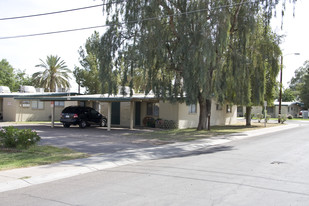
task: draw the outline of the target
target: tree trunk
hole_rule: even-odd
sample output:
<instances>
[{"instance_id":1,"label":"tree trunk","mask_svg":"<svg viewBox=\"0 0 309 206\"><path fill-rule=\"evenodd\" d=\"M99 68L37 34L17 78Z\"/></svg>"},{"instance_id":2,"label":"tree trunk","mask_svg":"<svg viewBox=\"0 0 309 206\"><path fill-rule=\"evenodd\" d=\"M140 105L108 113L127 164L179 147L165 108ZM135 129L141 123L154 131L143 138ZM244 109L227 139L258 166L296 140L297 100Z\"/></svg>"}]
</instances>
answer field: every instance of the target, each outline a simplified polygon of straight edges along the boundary
<instances>
[{"instance_id":1,"label":"tree trunk","mask_svg":"<svg viewBox=\"0 0 309 206\"><path fill-rule=\"evenodd\" d=\"M207 120L206 111L207 109L206 104L206 100L205 100L201 98L199 98L199 104L200 108L199 121L198 125L197 130L202 130L206 129L207 125Z\"/></svg>"},{"instance_id":2,"label":"tree trunk","mask_svg":"<svg viewBox=\"0 0 309 206\"><path fill-rule=\"evenodd\" d=\"M252 107L251 106L247 106L246 109L246 126L251 126L251 111Z\"/></svg>"},{"instance_id":3,"label":"tree trunk","mask_svg":"<svg viewBox=\"0 0 309 206\"><path fill-rule=\"evenodd\" d=\"M206 111L207 117L208 125L207 129L210 130L210 124L211 110L211 102L212 104L211 99L206 99L206 106L207 110Z\"/></svg>"},{"instance_id":4,"label":"tree trunk","mask_svg":"<svg viewBox=\"0 0 309 206\"><path fill-rule=\"evenodd\" d=\"M206 129L210 130L210 118L211 104L211 100L207 99L199 98L200 112L199 117L199 121L198 125L197 130L206 130Z\"/></svg>"}]
</instances>

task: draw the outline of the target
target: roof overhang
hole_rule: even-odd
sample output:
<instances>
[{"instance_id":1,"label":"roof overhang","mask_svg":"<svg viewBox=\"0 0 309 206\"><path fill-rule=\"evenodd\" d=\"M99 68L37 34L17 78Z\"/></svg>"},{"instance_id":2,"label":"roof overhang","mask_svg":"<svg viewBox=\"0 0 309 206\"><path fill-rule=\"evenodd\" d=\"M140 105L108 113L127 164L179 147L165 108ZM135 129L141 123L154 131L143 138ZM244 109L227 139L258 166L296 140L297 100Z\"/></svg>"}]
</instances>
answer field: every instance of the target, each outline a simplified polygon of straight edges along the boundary
<instances>
[{"instance_id":1,"label":"roof overhang","mask_svg":"<svg viewBox=\"0 0 309 206\"><path fill-rule=\"evenodd\" d=\"M140 102L138 101L158 102L160 98L158 98L153 95L134 95L130 97L131 96L115 95L114 95L92 94L94 95L76 95L70 96L72 95L56 96L49 96L43 95L45 96L33 95L29 95L15 96L14 99L25 100L31 100L50 101L92 101L113 102Z\"/></svg>"},{"instance_id":2,"label":"roof overhang","mask_svg":"<svg viewBox=\"0 0 309 206\"><path fill-rule=\"evenodd\" d=\"M302 107L304 106L304 104L300 102L281 102L281 106L289 106L296 105ZM274 102L274 106L279 106L279 102Z\"/></svg>"}]
</instances>

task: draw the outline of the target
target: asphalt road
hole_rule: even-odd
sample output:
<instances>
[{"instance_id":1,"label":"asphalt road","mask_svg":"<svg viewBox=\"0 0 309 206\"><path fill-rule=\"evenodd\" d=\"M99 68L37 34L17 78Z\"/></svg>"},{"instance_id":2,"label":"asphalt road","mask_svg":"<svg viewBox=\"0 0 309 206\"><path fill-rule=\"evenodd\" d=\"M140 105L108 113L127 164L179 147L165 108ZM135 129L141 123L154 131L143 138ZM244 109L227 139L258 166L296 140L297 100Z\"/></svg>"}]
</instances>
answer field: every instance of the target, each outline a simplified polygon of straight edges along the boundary
<instances>
[{"instance_id":1,"label":"asphalt road","mask_svg":"<svg viewBox=\"0 0 309 206\"><path fill-rule=\"evenodd\" d=\"M35 206L50 205L55 206L74 205L129 205L213 205L218 206L267 205L290 206L298 205L305 206L309 205L309 124L304 122L301 126L294 129L236 141L220 145L220 149L208 148L177 157L142 162L86 174L44 184L37 185L21 189L0 193L0 205L28 205Z\"/></svg>"},{"instance_id":2,"label":"asphalt road","mask_svg":"<svg viewBox=\"0 0 309 206\"><path fill-rule=\"evenodd\" d=\"M49 124L45 125L20 125L14 127L23 128L28 128L33 129L37 131L41 138L39 144L44 145L51 145L59 147L65 147L70 148L77 151L87 153L93 155L111 154L117 152L125 150L152 147L161 144L161 142L149 139L141 138L139 134L147 131L151 133L151 130L145 129L140 129L130 130L127 128L120 128L114 127L111 131L107 131L107 127L88 127L84 129L81 129L77 126L72 126L69 128L65 128L61 125L56 125L52 129Z\"/></svg>"}]
</instances>

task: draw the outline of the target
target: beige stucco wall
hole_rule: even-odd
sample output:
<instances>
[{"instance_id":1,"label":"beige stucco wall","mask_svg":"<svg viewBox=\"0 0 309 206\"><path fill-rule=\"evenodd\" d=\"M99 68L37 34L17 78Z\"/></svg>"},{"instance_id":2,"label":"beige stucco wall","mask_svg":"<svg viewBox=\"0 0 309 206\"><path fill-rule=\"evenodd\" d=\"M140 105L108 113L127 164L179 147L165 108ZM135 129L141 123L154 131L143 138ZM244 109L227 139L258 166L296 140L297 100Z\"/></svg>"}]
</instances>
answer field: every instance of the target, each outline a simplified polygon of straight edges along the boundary
<instances>
[{"instance_id":1,"label":"beige stucco wall","mask_svg":"<svg viewBox=\"0 0 309 206\"><path fill-rule=\"evenodd\" d=\"M130 102L120 102L120 126L129 127L130 125ZM98 111L102 114L107 117L108 113L108 103L106 102L100 102L100 110L98 107L97 111Z\"/></svg>"},{"instance_id":2,"label":"beige stucco wall","mask_svg":"<svg viewBox=\"0 0 309 206\"><path fill-rule=\"evenodd\" d=\"M236 124L237 122L237 106L235 105L233 106L232 107L232 112L230 113L226 113L225 120L225 124L220 124L223 125L229 125Z\"/></svg>"},{"instance_id":3,"label":"beige stucco wall","mask_svg":"<svg viewBox=\"0 0 309 206\"><path fill-rule=\"evenodd\" d=\"M159 118L163 119L164 120L169 120L178 121L179 113L179 104L177 103L171 103L167 101L163 102L164 101L160 101L159 104ZM146 107L145 110L146 112Z\"/></svg>"},{"instance_id":4,"label":"beige stucco wall","mask_svg":"<svg viewBox=\"0 0 309 206\"><path fill-rule=\"evenodd\" d=\"M289 106L285 105L282 105L281 108L281 114L285 114L287 115L291 114L294 117L298 117L299 115L300 107L298 105L294 104ZM255 115L255 118L258 113L262 114L263 108L262 106L253 106L252 109L251 113ZM270 114L270 113L267 115L271 115L272 118L277 118L278 116L279 110L279 106L273 106L273 113ZM245 107L243 108L245 109ZM245 114L245 110L244 111Z\"/></svg>"},{"instance_id":5,"label":"beige stucco wall","mask_svg":"<svg viewBox=\"0 0 309 206\"><path fill-rule=\"evenodd\" d=\"M33 109L32 106L32 102L30 99L29 103L30 103L29 107L23 107L21 103L25 100L16 100L13 98L3 98L3 121L50 121L51 119L51 114L52 110L51 106L51 102L49 101L44 102L43 109ZM72 105L76 105L78 103L75 101L65 101L64 106L56 106L55 109L55 116L54 118L57 122L60 118L61 112L64 108L64 107Z\"/></svg>"},{"instance_id":6,"label":"beige stucco wall","mask_svg":"<svg viewBox=\"0 0 309 206\"><path fill-rule=\"evenodd\" d=\"M100 108L96 110L99 112L103 115L107 117L108 113L108 103L106 102L100 102L99 104L101 105L99 106Z\"/></svg>"},{"instance_id":7,"label":"beige stucco wall","mask_svg":"<svg viewBox=\"0 0 309 206\"><path fill-rule=\"evenodd\" d=\"M120 125L127 127L131 126L130 125L130 107L131 103L129 102L121 102L120 105Z\"/></svg>"},{"instance_id":8,"label":"beige stucco wall","mask_svg":"<svg viewBox=\"0 0 309 206\"><path fill-rule=\"evenodd\" d=\"M4 118L3 121L46 121L50 120L51 113L51 109L50 102L44 102L44 109L32 109L31 102L29 107L21 107L21 100L15 100L12 98L3 98L3 107L5 111L3 114ZM160 118L164 120L171 120L175 121L179 128L192 128L197 127L199 118L199 105L197 104L197 113L189 113L189 107L184 103L175 103L173 104L167 101L161 101L158 103L159 107L159 116L153 118ZM222 110L216 110L216 102L212 100L211 121L211 125L219 125L232 124L236 123L237 106L233 106L231 114L226 112L226 105L222 105ZM120 102L120 126L129 127L130 125L130 110L131 102ZM108 107L108 103L104 102L98 102L86 101L86 106L95 107L95 109L107 117ZM73 101L65 101L65 105L61 107L55 107L55 121L58 121L60 119L60 115L63 108L72 105L79 105L79 102ZM143 120L147 115L147 102L141 102L141 125ZM135 111L134 113L134 121L135 119Z\"/></svg>"},{"instance_id":9,"label":"beige stucco wall","mask_svg":"<svg viewBox=\"0 0 309 206\"><path fill-rule=\"evenodd\" d=\"M197 112L195 113L190 113L189 110L189 106L184 103L180 103L172 104L168 102L163 103L165 102L160 101L160 118L161 118L165 120L174 120L178 124L178 128L180 129L189 128L195 128L198 126L199 118L200 111L199 104L197 104ZM237 121L237 106L232 106L231 108L231 112L229 113L226 112L226 105L222 105L222 110L217 110L216 105L217 103L214 101L212 101L211 114L211 119L210 121L211 125L226 125L235 124Z\"/></svg>"},{"instance_id":10,"label":"beige stucco wall","mask_svg":"<svg viewBox=\"0 0 309 206\"><path fill-rule=\"evenodd\" d=\"M141 102L141 125L143 125L143 120L147 115L147 103L145 102Z\"/></svg>"},{"instance_id":11,"label":"beige stucco wall","mask_svg":"<svg viewBox=\"0 0 309 206\"><path fill-rule=\"evenodd\" d=\"M296 105L292 105L289 107L289 111L288 114L290 114L294 117L299 117L300 107Z\"/></svg>"},{"instance_id":12,"label":"beige stucco wall","mask_svg":"<svg viewBox=\"0 0 309 206\"><path fill-rule=\"evenodd\" d=\"M216 101L212 101L211 114L211 120L210 122L212 126L215 125L229 125L237 123L237 105L231 106L231 112L227 112L227 104L223 104L220 110L217 110L217 103Z\"/></svg>"},{"instance_id":13,"label":"beige stucco wall","mask_svg":"<svg viewBox=\"0 0 309 206\"><path fill-rule=\"evenodd\" d=\"M22 100L21 102L20 100L18 105L16 105L16 117L15 121L50 121L51 119L51 115L52 111L51 102L49 101L44 102L44 104L43 109L36 109L32 108L32 104L31 106L32 101L30 101L30 107L22 107L21 104ZM61 113L65 106L55 106L55 114L54 119L55 121L59 121Z\"/></svg>"},{"instance_id":14,"label":"beige stucco wall","mask_svg":"<svg viewBox=\"0 0 309 206\"><path fill-rule=\"evenodd\" d=\"M16 117L16 109L18 104L15 102L17 101L13 99L15 98L3 98L3 121L15 121Z\"/></svg>"},{"instance_id":15,"label":"beige stucco wall","mask_svg":"<svg viewBox=\"0 0 309 206\"><path fill-rule=\"evenodd\" d=\"M199 111L200 111L198 103L196 106L197 108L196 107L197 112L195 113L190 113L189 110L189 106L184 103L179 103L178 106L179 113L178 118L178 128L181 129L188 128L192 128L197 127L199 118Z\"/></svg>"}]
</instances>

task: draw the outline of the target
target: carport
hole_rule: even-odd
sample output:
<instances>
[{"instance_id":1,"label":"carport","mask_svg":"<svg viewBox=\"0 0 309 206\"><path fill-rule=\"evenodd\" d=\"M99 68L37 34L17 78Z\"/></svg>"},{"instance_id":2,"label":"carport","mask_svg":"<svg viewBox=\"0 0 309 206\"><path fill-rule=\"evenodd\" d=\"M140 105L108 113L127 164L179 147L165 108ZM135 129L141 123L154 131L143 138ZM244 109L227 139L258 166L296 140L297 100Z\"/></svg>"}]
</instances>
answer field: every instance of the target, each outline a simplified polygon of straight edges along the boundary
<instances>
[{"instance_id":1,"label":"carport","mask_svg":"<svg viewBox=\"0 0 309 206\"><path fill-rule=\"evenodd\" d=\"M83 101L92 101L103 102L108 103L107 110L107 130L110 131L111 129L112 102L130 102L130 124L129 128L132 129L134 128L134 120L135 102L152 102L154 103L159 102L159 99L152 95L136 94L132 96L114 95L112 96L100 94L95 94L91 95L81 95L69 96L71 95L63 96L34 96L20 97L16 97L16 99L41 100L39 101L50 101L51 103L52 112L51 117L51 126L53 129L54 125L55 109L54 102L57 101L76 101L80 102Z\"/></svg>"}]
</instances>

